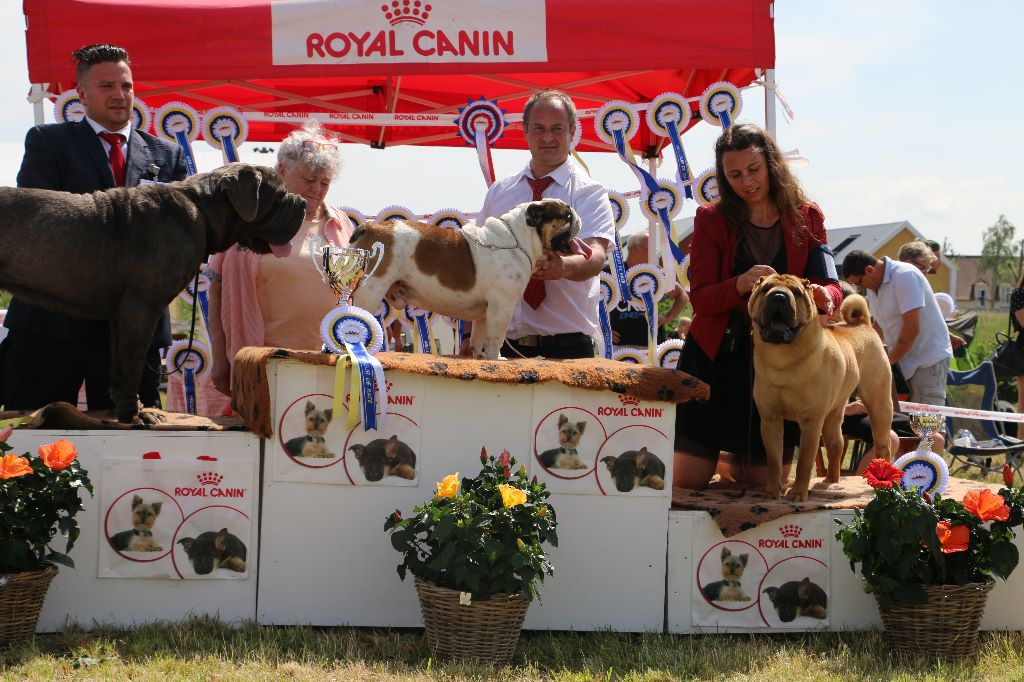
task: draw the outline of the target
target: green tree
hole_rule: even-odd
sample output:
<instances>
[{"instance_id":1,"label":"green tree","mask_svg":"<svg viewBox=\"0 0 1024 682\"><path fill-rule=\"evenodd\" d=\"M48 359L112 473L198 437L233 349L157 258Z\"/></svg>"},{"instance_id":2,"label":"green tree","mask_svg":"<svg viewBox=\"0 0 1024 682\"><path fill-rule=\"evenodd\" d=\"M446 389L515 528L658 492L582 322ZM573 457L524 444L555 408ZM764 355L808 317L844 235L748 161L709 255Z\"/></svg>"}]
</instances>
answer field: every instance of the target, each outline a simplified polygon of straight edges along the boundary
<instances>
[{"instance_id":1,"label":"green tree","mask_svg":"<svg viewBox=\"0 0 1024 682\"><path fill-rule=\"evenodd\" d=\"M997 288L1008 282L1014 282L1018 279L1019 260L1022 254L1021 244L1015 238L1016 227L1001 214L995 223L984 230L982 251L979 267L979 273L988 273L991 287L989 306L993 308L997 300Z\"/></svg>"}]
</instances>

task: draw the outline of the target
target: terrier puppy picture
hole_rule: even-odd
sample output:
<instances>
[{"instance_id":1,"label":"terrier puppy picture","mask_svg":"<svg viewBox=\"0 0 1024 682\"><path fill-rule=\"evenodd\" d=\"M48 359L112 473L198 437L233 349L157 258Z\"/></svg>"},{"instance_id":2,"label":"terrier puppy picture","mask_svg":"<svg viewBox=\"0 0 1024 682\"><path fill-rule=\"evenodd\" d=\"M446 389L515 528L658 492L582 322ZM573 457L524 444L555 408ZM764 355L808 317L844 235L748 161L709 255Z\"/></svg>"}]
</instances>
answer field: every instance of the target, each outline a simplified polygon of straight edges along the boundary
<instances>
[{"instance_id":1,"label":"terrier puppy picture","mask_svg":"<svg viewBox=\"0 0 1024 682\"><path fill-rule=\"evenodd\" d=\"M326 446L325 435L333 416L333 410L330 408L319 410L312 401L307 401L305 405L305 417L304 421L305 435L289 439L284 445L286 452L293 457L322 458L333 458L337 456Z\"/></svg>"},{"instance_id":2,"label":"terrier puppy picture","mask_svg":"<svg viewBox=\"0 0 1024 682\"><path fill-rule=\"evenodd\" d=\"M138 495L133 495L131 502L131 519L132 529L117 533L109 538L112 547L117 551L159 552L163 550L162 546L156 544L152 533L153 526L162 509L162 501L147 503Z\"/></svg>"},{"instance_id":3,"label":"terrier puppy picture","mask_svg":"<svg viewBox=\"0 0 1024 682\"><path fill-rule=\"evenodd\" d=\"M721 566L722 580L710 583L700 588L703 594L710 601L750 601L751 597L744 592L740 582L748 562L748 553L734 555L727 546L723 546L721 554Z\"/></svg>"},{"instance_id":4,"label":"terrier puppy picture","mask_svg":"<svg viewBox=\"0 0 1024 682\"><path fill-rule=\"evenodd\" d=\"M570 469L575 470L588 468L587 464L581 460L578 454L578 447L586 427L587 421L571 422L564 413L560 413L557 422L559 447L545 451L539 455L540 462L546 469Z\"/></svg>"}]
</instances>

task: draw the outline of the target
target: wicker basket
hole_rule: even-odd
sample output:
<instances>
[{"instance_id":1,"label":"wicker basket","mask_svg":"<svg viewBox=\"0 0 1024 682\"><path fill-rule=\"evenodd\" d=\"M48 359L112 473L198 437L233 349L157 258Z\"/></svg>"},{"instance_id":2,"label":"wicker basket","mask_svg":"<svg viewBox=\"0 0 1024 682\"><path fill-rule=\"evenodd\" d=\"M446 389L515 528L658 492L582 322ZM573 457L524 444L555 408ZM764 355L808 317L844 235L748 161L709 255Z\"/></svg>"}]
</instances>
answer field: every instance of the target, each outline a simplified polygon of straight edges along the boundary
<instances>
[{"instance_id":1,"label":"wicker basket","mask_svg":"<svg viewBox=\"0 0 1024 682\"><path fill-rule=\"evenodd\" d=\"M0 575L0 631L0 645L5 645L16 640L32 636L35 632L43 602L51 581L58 571L54 564L48 564L41 570Z\"/></svg>"},{"instance_id":2,"label":"wicker basket","mask_svg":"<svg viewBox=\"0 0 1024 682\"><path fill-rule=\"evenodd\" d=\"M415 585L419 598L428 646L433 655L470 659L501 664L511 659L515 649L529 603L522 593L514 595L496 594L485 597L475 596L470 605L460 605L460 592L415 578Z\"/></svg>"},{"instance_id":3,"label":"wicker basket","mask_svg":"<svg viewBox=\"0 0 1024 682\"><path fill-rule=\"evenodd\" d=\"M979 628L989 592L994 584L993 580L961 586L953 585L924 586L927 600L923 605L894 601L889 613L880 612L887 638L898 653L910 655L933 655L951 659L973 658L979 651Z\"/></svg>"}]
</instances>

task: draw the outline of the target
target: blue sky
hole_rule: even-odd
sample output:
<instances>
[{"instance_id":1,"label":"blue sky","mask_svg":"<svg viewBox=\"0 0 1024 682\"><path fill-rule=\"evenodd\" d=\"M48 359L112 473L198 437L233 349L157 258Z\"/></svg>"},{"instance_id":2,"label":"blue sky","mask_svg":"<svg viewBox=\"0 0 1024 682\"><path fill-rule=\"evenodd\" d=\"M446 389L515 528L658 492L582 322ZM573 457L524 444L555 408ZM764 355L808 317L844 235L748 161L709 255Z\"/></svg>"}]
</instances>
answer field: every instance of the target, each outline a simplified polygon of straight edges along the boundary
<instances>
[{"instance_id":1,"label":"blue sky","mask_svg":"<svg viewBox=\"0 0 1024 682\"><path fill-rule=\"evenodd\" d=\"M828 228L908 220L929 238L949 241L956 253L979 254L983 230L1004 213L1024 239L1024 135L1016 121L1024 107L1024 92L1012 67L1024 64L1021 50L1024 4L1021 0L987 0L977 3L918 0L841 2L814 0L779 0L776 4L777 81L797 113L794 123L779 117L778 140L784 150L797 148L812 163L795 169L810 196L823 207ZM423 214L444 208L477 211L486 189L471 149L372 149L345 146L346 168L328 196L336 205L354 205L369 214L396 202ZM0 85L7 94L7 106L0 108L0 184L14 185L25 131L33 122L32 107L24 100L28 87L21 2L0 2L0 56L7 67L0 72ZM584 156L594 175L613 190L635 190L636 180L615 156L590 153ZM701 169L711 165L715 129L702 123L683 139L691 164ZM524 152L495 152L496 173L504 175L519 169L527 160ZM741 119L763 123L763 94L747 90ZM201 142L196 144L201 171L220 165L220 155ZM242 160L270 164L271 156L253 153L247 144L242 149ZM634 201L630 229L643 223ZM673 176L669 159L660 175Z\"/></svg>"}]
</instances>

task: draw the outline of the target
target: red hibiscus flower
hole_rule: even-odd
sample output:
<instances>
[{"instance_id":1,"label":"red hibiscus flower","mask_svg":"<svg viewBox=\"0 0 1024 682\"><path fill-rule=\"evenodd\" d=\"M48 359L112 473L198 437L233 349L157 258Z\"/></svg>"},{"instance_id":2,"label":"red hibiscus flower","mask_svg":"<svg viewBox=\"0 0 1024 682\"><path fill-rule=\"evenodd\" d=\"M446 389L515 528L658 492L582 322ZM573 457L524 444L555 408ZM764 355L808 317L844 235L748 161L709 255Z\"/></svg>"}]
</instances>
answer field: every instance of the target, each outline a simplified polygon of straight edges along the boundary
<instances>
[{"instance_id":1,"label":"red hibiscus flower","mask_svg":"<svg viewBox=\"0 0 1024 682\"><path fill-rule=\"evenodd\" d=\"M894 467L886 460L880 458L872 461L866 470L862 475L871 487L876 488L891 488L895 484L899 484L904 476L904 472Z\"/></svg>"},{"instance_id":2,"label":"red hibiscus flower","mask_svg":"<svg viewBox=\"0 0 1024 682\"><path fill-rule=\"evenodd\" d=\"M32 469L27 459L24 457L11 454L7 454L0 458L0 479L5 480L18 477L32 473Z\"/></svg>"},{"instance_id":3,"label":"red hibiscus flower","mask_svg":"<svg viewBox=\"0 0 1024 682\"><path fill-rule=\"evenodd\" d=\"M979 491L970 491L963 497L963 504L966 509L977 516L984 522L992 520L1007 521L1009 514L1009 509L1003 497L986 488Z\"/></svg>"},{"instance_id":4,"label":"red hibiscus flower","mask_svg":"<svg viewBox=\"0 0 1024 682\"><path fill-rule=\"evenodd\" d=\"M1003 465L1002 471L1002 475L1004 483L1007 487L1012 487L1015 479L1015 476L1013 470L1008 463Z\"/></svg>"},{"instance_id":5,"label":"red hibiscus flower","mask_svg":"<svg viewBox=\"0 0 1024 682\"><path fill-rule=\"evenodd\" d=\"M941 521L936 524L936 531L941 547L941 553L956 553L968 550L969 538L969 529L965 526L951 526L950 522Z\"/></svg>"},{"instance_id":6,"label":"red hibiscus flower","mask_svg":"<svg viewBox=\"0 0 1024 682\"><path fill-rule=\"evenodd\" d=\"M46 465L53 470L58 471L65 469L73 463L77 456L77 451L74 444L70 441L61 439L50 444L39 446L38 451L39 456Z\"/></svg>"}]
</instances>

